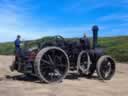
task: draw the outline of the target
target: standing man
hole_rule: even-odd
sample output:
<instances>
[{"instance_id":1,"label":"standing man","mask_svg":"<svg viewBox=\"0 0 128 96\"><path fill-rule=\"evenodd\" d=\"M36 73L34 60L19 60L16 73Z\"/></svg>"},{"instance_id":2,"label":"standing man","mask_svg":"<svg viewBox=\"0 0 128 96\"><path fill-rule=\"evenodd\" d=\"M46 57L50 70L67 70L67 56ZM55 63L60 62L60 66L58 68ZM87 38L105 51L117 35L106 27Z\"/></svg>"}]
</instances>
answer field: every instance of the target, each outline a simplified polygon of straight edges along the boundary
<instances>
[{"instance_id":1,"label":"standing man","mask_svg":"<svg viewBox=\"0 0 128 96\"><path fill-rule=\"evenodd\" d=\"M21 52L20 46L21 42L20 38L22 37L19 35L17 35L17 37L15 41L14 40L15 50L15 60L17 61L18 60L17 56L19 56ZM18 68L18 66L16 62L15 63L14 61L12 66L10 66L11 71L13 71Z\"/></svg>"},{"instance_id":2,"label":"standing man","mask_svg":"<svg viewBox=\"0 0 128 96\"><path fill-rule=\"evenodd\" d=\"M17 35L17 37L14 43L15 43L15 52L16 56L19 55L20 55L21 47L20 48L21 40L20 41L21 36L19 35Z\"/></svg>"},{"instance_id":3,"label":"standing man","mask_svg":"<svg viewBox=\"0 0 128 96\"><path fill-rule=\"evenodd\" d=\"M95 25L92 27L93 35L93 48L94 50L97 46L98 34L99 29L97 25Z\"/></svg>"},{"instance_id":4,"label":"standing man","mask_svg":"<svg viewBox=\"0 0 128 96\"><path fill-rule=\"evenodd\" d=\"M82 39L81 40L81 44L83 45L83 49L90 49L90 41L87 37L85 33L84 34L84 35ZM83 43L82 44L82 42L83 42Z\"/></svg>"}]
</instances>

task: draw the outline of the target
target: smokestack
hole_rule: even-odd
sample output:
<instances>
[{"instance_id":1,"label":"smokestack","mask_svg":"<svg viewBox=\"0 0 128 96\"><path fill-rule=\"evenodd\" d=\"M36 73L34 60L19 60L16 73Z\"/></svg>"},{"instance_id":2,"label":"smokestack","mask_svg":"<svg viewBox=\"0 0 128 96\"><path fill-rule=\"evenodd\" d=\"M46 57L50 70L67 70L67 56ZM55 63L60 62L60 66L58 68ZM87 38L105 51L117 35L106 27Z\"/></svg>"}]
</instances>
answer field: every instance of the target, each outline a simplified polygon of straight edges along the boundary
<instances>
[{"instance_id":1,"label":"smokestack","mask_svg":"<svg viewBox=\"0 0 128 96\"><path fill-rule=\"evenodd\" d=\"M93 37L93 48L94 50L97 46L98 37L98 33L99 29L97 25L95 25L92 27Z\"/></svg>"}]
</instances>

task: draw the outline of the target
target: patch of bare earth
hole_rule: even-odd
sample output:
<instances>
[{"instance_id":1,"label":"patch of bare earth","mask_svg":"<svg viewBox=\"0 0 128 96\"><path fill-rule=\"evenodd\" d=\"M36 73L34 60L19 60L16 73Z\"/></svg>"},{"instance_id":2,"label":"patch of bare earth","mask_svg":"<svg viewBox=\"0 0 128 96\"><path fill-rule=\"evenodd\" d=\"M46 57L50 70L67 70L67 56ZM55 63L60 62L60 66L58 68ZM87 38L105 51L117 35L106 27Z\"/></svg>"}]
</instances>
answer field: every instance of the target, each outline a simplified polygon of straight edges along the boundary
<instances>
[{"instance_id":1,"label":"patch of bare earth","mask_svg":"<svg viewBox=\"0 0 128 96\"><path fill-rule=\"evenodd\" d=\"M60 83L54 84L47 84L39 83L33 80L34 81L28 80L18 80L8 79L4 77L7 75L12 76L16 76L20 73L14 72L10 72L9 67L14 59L14 57L12 56L0 56L0 96L128 96L128 64L121 64L117 63L117 70L116 74L112 80L104 82L101 81L96 78L89 79L82 77L81 77L77 79L64 79L64 81Z\"/></svg>"}]
</instances>

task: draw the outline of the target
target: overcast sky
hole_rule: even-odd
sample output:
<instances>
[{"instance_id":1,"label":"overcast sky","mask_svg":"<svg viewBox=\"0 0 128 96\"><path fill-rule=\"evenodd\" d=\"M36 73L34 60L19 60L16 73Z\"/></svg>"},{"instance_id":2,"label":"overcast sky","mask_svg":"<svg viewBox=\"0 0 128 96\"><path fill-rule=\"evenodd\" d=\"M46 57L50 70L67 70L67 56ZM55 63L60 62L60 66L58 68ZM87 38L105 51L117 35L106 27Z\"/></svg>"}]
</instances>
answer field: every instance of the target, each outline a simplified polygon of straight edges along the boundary
<instances>
[{"instance_id":1,"label":"overcast sky","mask_svg":"<svg viewBox=\"0 0 128 96\"><path fill-rule=\"evenodd\" d=\"M128 0L0 0L0 42L11 41L13 41L18 34L21 35L23 39L34 39L46 36L59 35L61 35L65 37L80 37L82 36L84 32L86 32L88 36L92 36L92 34L91 29L92 25L98 25L100 29L99 34L99 36L111 36L128 35Z\"/></svg>"}]
</instances>

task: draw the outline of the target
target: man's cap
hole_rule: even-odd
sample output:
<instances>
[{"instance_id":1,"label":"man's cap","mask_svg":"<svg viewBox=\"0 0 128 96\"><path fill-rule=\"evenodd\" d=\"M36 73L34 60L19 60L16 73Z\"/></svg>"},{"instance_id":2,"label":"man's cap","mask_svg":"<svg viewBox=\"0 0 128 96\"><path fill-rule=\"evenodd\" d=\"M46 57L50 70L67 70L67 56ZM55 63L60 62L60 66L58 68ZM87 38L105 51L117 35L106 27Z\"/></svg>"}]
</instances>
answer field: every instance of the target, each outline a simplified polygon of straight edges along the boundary
<instances>
[{"instance_id":1,"label":"man's cap","mask_svg":"<svg viewBox=\"0 0 128 96\"><path fill-rule=\"evenodd\" d=\"M22 36L18 35L16 36L19 38Z\"/></svg>"}]
</instances>

